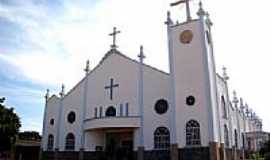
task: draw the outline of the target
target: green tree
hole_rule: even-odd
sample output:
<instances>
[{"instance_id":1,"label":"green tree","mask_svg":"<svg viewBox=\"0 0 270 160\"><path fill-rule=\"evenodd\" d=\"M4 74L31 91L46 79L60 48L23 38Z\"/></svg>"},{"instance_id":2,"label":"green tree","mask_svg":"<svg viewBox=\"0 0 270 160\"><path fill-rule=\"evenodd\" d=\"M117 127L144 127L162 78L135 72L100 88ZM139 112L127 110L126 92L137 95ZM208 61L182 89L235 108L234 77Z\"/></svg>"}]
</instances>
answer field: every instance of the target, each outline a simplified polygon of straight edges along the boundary
<instances>
[{"instance_id":1,"label":"green tree","mask_svg":"<svg viewBox=\"0 0 270 160\"><path fill-rule=\"evenodd\" d=\"M14 109L12 108L6 108L4 105L5 98L0 98L0 145L0 151L6 151L11 149L11 146L14 142L15 144L16 136L19 131L19 129L21 126L20 120L16 113L14 113Z\"/></svg>"},{"instance_id":2,"label":"green tree","mask_svg":"<svg viewBox=\"0 0 270 160\"><path fill-rule=\"evenodd\" d=\"M38 132L34 131L23 131L25 132L20 132L18 135L19 139L22 140L32 140L37 141L41 140L41 137Z\"/></svg>"}]
</instances>

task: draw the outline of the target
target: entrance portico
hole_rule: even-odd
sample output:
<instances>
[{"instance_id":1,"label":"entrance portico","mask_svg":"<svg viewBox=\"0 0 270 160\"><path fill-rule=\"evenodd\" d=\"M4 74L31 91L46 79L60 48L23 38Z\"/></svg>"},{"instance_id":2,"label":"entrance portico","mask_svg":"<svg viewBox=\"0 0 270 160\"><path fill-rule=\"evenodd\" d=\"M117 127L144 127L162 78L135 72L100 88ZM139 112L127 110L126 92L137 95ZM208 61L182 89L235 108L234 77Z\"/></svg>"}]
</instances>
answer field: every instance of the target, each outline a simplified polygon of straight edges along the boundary
<instances>
[{"instance_id":1,"label":"entrance portico","mask_svg":"<svg viewBox=\"0 0 270 160\"><path fill-rule=\"evenodd\" d=\"M132 128L104 128L102 129L95 129L86 131L86 135L88 140L92 143L90 146L86 146L91 143L87 143L85 147L89 149L87 150L95 151L99 151L103 152L106 157L112 159L110 160L132 159L133 155L134 141L135 136L134 135L136 129Z\"/></svg>"}]
</instances>

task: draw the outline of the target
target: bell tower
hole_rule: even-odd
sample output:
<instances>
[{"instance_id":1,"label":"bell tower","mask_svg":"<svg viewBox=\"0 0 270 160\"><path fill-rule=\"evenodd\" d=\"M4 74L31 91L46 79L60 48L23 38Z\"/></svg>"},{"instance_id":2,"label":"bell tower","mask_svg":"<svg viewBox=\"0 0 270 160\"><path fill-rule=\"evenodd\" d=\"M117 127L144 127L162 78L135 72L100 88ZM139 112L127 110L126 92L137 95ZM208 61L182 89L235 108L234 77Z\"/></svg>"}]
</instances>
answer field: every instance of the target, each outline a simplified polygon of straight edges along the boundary
<instances>
[{"instance_id":1,"label":"bell tower","mask_svg":"<svg viewBox=\"0 0 270 160\"><path fill-rule=\"evenodd\" d=\"M170 4L173 6L182 3L186 4L187 14L187 20L182 23L178 23L174 24L170 17L170 13L168 13L167 20L167 25L169 52L170 75L172 104L171 119L170 121L172 130L171 137L171 144L176 144L180 148L196 146L208 146L211 148L211 144L217 144L218 140L218 128L216 111L217 105L217 99L216 76L215 66L211 34L211 26L212 24L207 13L203 10L201 2L197 13L198 17L197 19L191 19L190 14L189 5L187 5L189 0L184 0ZM194 143L189 141L186 128L189 122L195 122L199 125L200 134L198 140Z\"/></svg>"}]
</instances>

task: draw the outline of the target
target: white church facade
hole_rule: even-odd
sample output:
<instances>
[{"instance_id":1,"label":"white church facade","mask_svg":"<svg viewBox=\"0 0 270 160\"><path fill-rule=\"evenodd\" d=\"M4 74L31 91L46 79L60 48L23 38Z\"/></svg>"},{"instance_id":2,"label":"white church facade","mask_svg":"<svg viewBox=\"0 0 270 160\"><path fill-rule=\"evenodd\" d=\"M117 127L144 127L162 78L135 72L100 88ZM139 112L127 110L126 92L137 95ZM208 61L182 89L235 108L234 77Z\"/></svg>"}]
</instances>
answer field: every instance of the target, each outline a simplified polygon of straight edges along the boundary
<instances>
[{"instance_id":1,"label":"white church facade","mask_svg":"<svg viewBox=\"0 0 270 160\"><path fill-rule=\"evenodd\" d=\"M202 159L221 160L244 159L244 149L256 149L258 142L247 142L246 133L262 132L262 122L241 99L237 99L236 92L231 97L228 90L228 78L225 67L222 76L216 73L213 51L213 45L211 33L211 21L200 5L197 19L191 19L187 4L187 21L183 23L173 23L168 12L167 20L169 68L169 74L143 63L144 57L143 49L141 46L138 61L130 58L120 52L114 42L110 49L96 67L90 70L88 61L85 70L85 77L66 94L63 86L59 96L55 95L50 96L47 91L43 126L42 147L43 155L48 159L92 160L107 159L123 160L128 159L148 160L152 159L173 160L197 160ZM111 35L115 36L119 32L115 29Z\"/></svg>"}]
</instances>

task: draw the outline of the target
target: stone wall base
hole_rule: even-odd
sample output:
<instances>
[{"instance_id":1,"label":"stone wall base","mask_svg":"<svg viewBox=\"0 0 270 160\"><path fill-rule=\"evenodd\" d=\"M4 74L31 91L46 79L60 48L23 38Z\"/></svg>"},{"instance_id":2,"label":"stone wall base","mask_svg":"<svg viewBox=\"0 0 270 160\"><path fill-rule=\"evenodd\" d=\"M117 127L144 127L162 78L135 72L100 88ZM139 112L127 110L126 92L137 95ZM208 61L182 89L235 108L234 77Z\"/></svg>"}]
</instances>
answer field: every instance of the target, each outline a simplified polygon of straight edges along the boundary
<instances>
[{"instance_id":1,"label":"stone wall base","mask_svg":"<svg viewBox=\"0 0 270 160\"><path fill-rule=\"evenodd\" d=\"M50 160L219 160L217 159L212 159L217 157L221 160L242 160L243 150L237 150L230 148L224 148L221 144L219 148L217 144L212 145L214 146L204 147L181 148L180 149L175 146L171 146L169 150L144 150L144 148L138 148L138 151L133 151L129 157L122 157L118 158L112 157L109 153L101 151L91 152L83 151L59 152L60 151L43 152L43 159Z\"/></svg>"},{"instance_id":2,"label":"stone wall base","mask_svg":"<svg viewBox=\"0 0 270 160\"><path fill-rule=\"evenodd\" d=\"M179 157L178 155L179 159L177 160L209 160L209 147L195 147L193 148L183 148L179 149Z\"/></svg>"}]
</instances>

